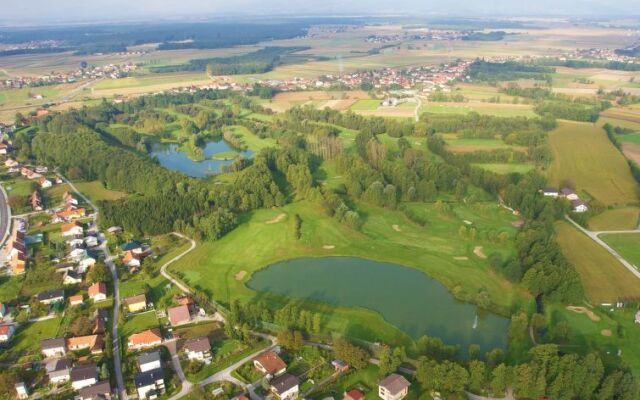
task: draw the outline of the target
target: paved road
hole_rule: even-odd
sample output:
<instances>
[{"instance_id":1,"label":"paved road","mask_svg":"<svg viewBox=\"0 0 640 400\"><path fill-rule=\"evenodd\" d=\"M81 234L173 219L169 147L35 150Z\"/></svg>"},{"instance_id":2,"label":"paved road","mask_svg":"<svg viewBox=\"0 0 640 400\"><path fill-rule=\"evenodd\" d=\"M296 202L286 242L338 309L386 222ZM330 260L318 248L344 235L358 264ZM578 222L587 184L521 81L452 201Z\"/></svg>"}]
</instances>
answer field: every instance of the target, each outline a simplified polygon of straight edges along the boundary
<instances>
[{"instance_id":1,"label":"paved road","mask_svg":"<svg viewBox=\"0 0 640 400\"><path fill-rule=\"evenodd\" d=\"M419 122L420 114L419 112L422 105L422 101L419 96L416 96L415 98L417 102L417 104L414 113L416 123L417 122Z\"/></svg>"},{"instance_id":2,"label":"paved road","mask_svg":"<svg viewBox=\"0 0 640 400\"><path fill-rule=\"evenodd\" d=\"M611 254L626 268L637 278L640 279L640 271L634 266L625 259L615 250L602 240L599 238L599 234L615 232L620 233L633 233L638 232L637 230L627 231L609 231L593 232L586 229L574 221L568 216L564 217L578 229L588 236Z\"/></svg>"},{"instance_id":3,"label":"paved road","mask_svg":"<svg viewBox=\"0 0 640 400\"><path fill-rule=\"evenodd\" d=\"M8 204L8 197L4 187L0 184L0 234L1 235L0 247L4 245L5 242L9 235L10 223L11 215L11 211Z\"/></svg>"},{"instance_id":4,"label":"paved road","mask_svg":"<svg viewBox=\"0 0 640 400\"><path fill-rule=\"evenodd\" d=\"M172 359L173 368L181 382L181 390L176 394L171 398L176 399L187 395L191 390L193 385L187 380L185 376L182 368L180 362L179 356L177 350L177 339L171 339L173 340L165 341L163 344L169 351L171 355Z\"/></svg>"},{"instance_id":5,"label":"paved road","mask_svg":"<svg viewBox=\"0 0 640 400\"><path fill-rule=\"evenodd\" d=\"M124 383L121 366L121 354L119 337L118 332L118 326L120 307L119 282L116 268L109 250L107 240L103 233L99 234L101 243L100 248L105 253L105 263L109 268L111 272L114 291L113 316L112 321L112 349L114 369L115 370L119 396L120 400L124 400L128 399ZM94 228L97 229L97 225L99 210L97 206L74 186L75 185L60 174L62 180L70 186L72 190L85 200L94 210Z\"/></svg>"}]
</instances>

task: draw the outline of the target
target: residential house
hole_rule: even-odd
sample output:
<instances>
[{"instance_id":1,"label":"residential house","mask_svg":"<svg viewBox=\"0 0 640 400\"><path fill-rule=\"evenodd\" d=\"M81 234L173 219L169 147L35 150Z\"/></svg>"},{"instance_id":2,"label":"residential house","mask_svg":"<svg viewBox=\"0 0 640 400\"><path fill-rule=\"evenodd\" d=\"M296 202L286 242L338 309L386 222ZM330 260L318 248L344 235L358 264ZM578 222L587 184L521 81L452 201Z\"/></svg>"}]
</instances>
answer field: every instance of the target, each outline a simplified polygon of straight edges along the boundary
<instances>
[{"instance_id":1,"label":"residential house","mask_svg":"<svg viewBox=\"0 0 640 400\"><path fill-rule=\"evenodd\" d=\"M65 337L55 338L42 340L41 345L41 350L42 354L46 357L61 357L66 355L67 348L66 341Z\"/></svg>"},{"instance_id":2,"label":"residential house","mask_svg":"<svg viewBox=\"0 0 640 400\"><path fill-rule=\"evenodd\" d=\"M56 385L70 381L70 370L71 364L67 358L55 358L47 361L45 365L46 372L50 383Z\"/></svg>"},{"instance_id":3,"label":"residential house","mask_svg":"<svg viewBox=\"0 0 640 400\"><path fill-rule=\"evenodd\" d=\"M55 266L56 272L60 273L64 273L75 270L75 266L73 264L69 263L61 263L56 265Z\"/></svg>"},{"instance_id":4,"label":"residential house","mask_svg":"<svg viewBox=\"0 0 640 400\"><path fill-rule=\"evenodd\" d=\"M97 282L89 287L88 292L89 298L93 300L94 304L96 302L103 301L107 299L107 285L103 282Z\"/></svg>"},{"instance_id":5,"label":"residential house","mask_svg":"<svg viewBox=\"0 0 640 400\"><path fill-rule=\"evenodd\" d=\"M62 235L65 237L75 237L83 234L84 230L82 224L76 221L73 222L64 224L61 227Z\"/></svg>"},{"instance_id":6,"label":"residential house","mask_svg":"<svg viewBox=\"0 0 640 400\"><path fill-rule=\"evenodd\" d=\"M0 303L0 318L4 318L7 314L8 316L8 308L5 303Z\"/></svg>"},{"instance_id":7,"label":"residential house","mask_svg":"<svg viewBox=\"0 0 640 400\"><path fill-rule=\"evenodd\" d=\"M77 263L77 271L80 273L84 273L91 267L96 264L96 259L93 257L87 255L78 260Z\"/></svg>"},{"instance_id":8,"label":"residential house","mask_svg":"<svg viewBox=\"0 0 640 400\"><path fill-rule=\"evenodd\" d=\"M39 302L47 305L64 301L64 289L59 289L50 291L42 292L37 295L37 298Z\"/></svg>"},{"instance_id":9,"label":"residential house","mask_svg":"<svg viewBox=\"0 0 640 400\"><path fill-rule=\"evenodd\" d=\"M211 346L208 338L206 337L201 337L189 339L186 341L183 347L184 352L186 353L189 360L195 360L203 362L206 364L210 364L212 360L211 351Z\"/></svg>"},{"instance_id":10,"label":"residential house","mask_svg":"<svg viewBox=\"0 0 640 400\"><path fill-rule=\"evenodd\" d=\"M68 256L67 256L69 260L77 262L87 256L87 252L86 250L77 248L69 252Z\"/></svg>"},{"instance_id":11,"label":"residential house","mask_svg":"<svg viewBox=\"0 0 640 400\"><path fill-rule=\"evenodd\" d=\"M583 213L588 211L588 205L583 201L579 199L575 200L572 200L571 203L572 208L574 212L579 213Z\"/></svg>"},{"instance_id":12,"label":"residential house","mask_svg":"<svg viewBox=\"0 0 640 400\"><path fill-rule=\"evenodd\" d=\"M559 196L559 192L557 188L552 188L548 187L543 189L543 195L546 197L551 197L556 198Z\"/></svg>"},{"instance_id":13,"label":"residential house","mask_svg":"<svg viewBox=\"0 0 640 400\"><path fill-rule=\"evenodd\" d=\"M80 365L76 366L71 369L70 376L71 384L74 390L79 390L86 387L92 386L98 382L98 372L96 364L88 364L86 365Z\"/></svg>"},{"instance_id":14,"label":"residential house","mask_svg":"<svg viewBox=\"0 0 640 400\"><path fill-rule=\"evenodd\" d=\"M112 391L110 383L107 379L90 386L84 387L78 391L78 396L75 397L76 400L109 400L112 398L111 393Z\"/></svg>"},{"instance_id":15,"label":"residential house","mask_svg":"<svg viewBox=\"0 0 640 400\"><path fill-rule=\"evenodd\" d=\"M574 190L573 190L569 188L562 188L560 192L560 195L571 201L580 199L579 198L579 197Z\"/></svg>"},{"instance_id":16,"label":"residential house","mask_svg":"<svg viewBox=\"0 0 640 400\"><path fill-rule=\"evenodd\" d=\"M334 368L335 372L342 373L347 372L349 368L349 364L344 361L339 359L335 359L331 363Z\"/></svg>"},{"instance_id":17,"label":"residential house","mask_svg":"<svg viewBox=\"0 0 640 400\"><path fill-rule=\"evenodd\" d=\"M56 213L54 218L54 222L68 221L80 218L85 217L86 210L83 208L79 208L75 209L69 209Z\"/></svg>"},{"instance_id":18,"label":"residential house","mask_svg":"<svg viewBox=\"0 0 640 400\"><path fill-rule=\"evenodd\" d=\"M635 315L635 323L636 323L640 324L640 311L637 311Z\"/></svg>"},{"instance_id":19,"label":"residential house","mask_svg":"<svg viewBox=\"0 0 640 400\"><path fill-rule=\"evenodd\" d=\"M123 244L121 246L122 251L127 252L125 251L130 251L138 249L141 249L142 246L140 242L134 240Z\"/></svg>"},{"instance_id":20,"label":"residential house","mask_svg":"<svg viewBox=\"0 0 640 400\"><path fill-rule=\"evenodd\" d=\"M146 298L145 294L142 294L130 297L129 297L124 300L124 303L127 305L129 312L133 313L143 311L145 310L147 305Z\"/></svg>"},{"instance_id":21,"label":"residential house","mask_svg":"<svg viewBox=\"0 0 640 400\"><path fill-rule=\"evenodd\" d=\"M8 343L12 338L15 333L16 328L15 325L11 324L3 324L5 325L0 325L0 343Z\"/></svg>"},{"instance_id":22,"label":"residential house","mask_svg":"<svg viewBox=\"0 0 640 400\"><path fill-rule=\"evenodd\" d=\"M12 257L10 261L11 273L14 275L18 275L26 273L27 259L25 253L18 253Z\"/></svg>"},{"instance_id":23,"label":"residential house","mask_svg":"<svg viewBox=\"0 0 640 400\"><path fill-rule=\"evenodd\" d=\"M154 399L165 393L164 376L162 369L158 369L136 374L134 381L139 399Z\"/></svg>"},{"instance_id":24,"label":"residential house","mask_svg":"<svg viewBox=\"0 0 640 400\"><path fill-rule=\"evenodd\" d=\"M95 247L99 245L99 242L97 237L93 236L89 236L85 238L84 239L84 244L88 247Z\"/></svg>"},{"instance_id":25,"label":"residential house","mask_svg":"<svg viewBox=\"0 0 640 400\"><path fill-rule=\"evenodd\" d=\"M107 232L111 234L119 234L123 232L123 228L118 226L112 226L107 229Z\"/></svg>"},{"instance_id":26,"label":"residential house","mask_svg":"<svg viewBox=\"0 0 640 400\"><path fill-rule=\"evenodd\" d=\"M69 236L72 236L72 239L68 240L66 242L69 247L73 250L73 249L82 248L84 247L84 242L82 239L75 237L78 235L73 235L69 234Z\"/></svg>"},{"instance_id":27,"label":"residential house","mask_svg":"<svg viewBox=\"0 0 640 400\"><path fill-rule=\"evenodd\" d=\"M159 329L155 328L136 333L130 336L128 340L128 346L129 350L135 350L135 351L143 349L150 348L160 345L162 343L162 339L161 334Z\"/></svg>"},{"instance_id":28,"label":"residential house","mask_svg":"<svg viewBox=\"0 0 640 400\"><path fill-rule=\"evenodd\" d=\"M270 383L270 391L276 395L279 399L283 400L294 399L298 397L299 389L299 382L297 377L293 375L286 373L282 375L273 379Z\"/></svg>"},{"instance_id":29,"label":"residential house","mask_svg":"<svg viewBox=\"0 0 640 400\"><path fill-rule=\"evenodd\" d=\"M71 285L78 284L82 283L83 280L81 275L76 272L72 271L69 271L65 273L63 280L63 284L66 285Z\"/></svg>"},{"instance_id":30,"label":"residential house","mask_svg":"<svg viewBox=\"0 0 640 400\"><path fill-rule=\"evenodd\" d=\"M191 320L191 315L190 315L188 306L182 305L175 307L169 308L167 311L168 318L172 326L175 326L187 323Z\"/></svg>"},{"instance_id":31,"label":"residential house","mask_svg":"<svg viewBox=\"0 0 640 400\"><path fill-rule=\"evenodd\" d=\"M9 150L9 145L5 143L0 143L0 155L7 155L7 154Z\"/></svg>"},{"instance_id":32,"label":"residential house","mask_svg":"<svg viewBox=\"0 0 640 400\"><path fill-rule=\"evenodd\" d=\"M343 400L363 400L364 398L364 393L357 389L353 389L344 393Z\"/></svg>"},{"instance_id":33,"label":"residential house","mask_svg":"<svg viewBox=\"0 0 640 400\"><path fill-rule=\"evenodd\" d=\"M140 372L146 372L162 368L161 367L161 355L159 349L154 351L148 352L138 355L137 360L138 365Z\"/></svg>"},{"instance_id":34,"label":"residential house","mask_svg":"<svg viewBox=\"0 0 640 400\"><path fill-rule=\"evenodd\" d=\"M5 166L9 168L15 168L15 167L19 166L19 163L16 161L12 159L7 159L5 162Z\"/></svg>"},{"instance_id":35,"label":"residential house","mask_svg":"<svg viewBox=\"0 0 640 400\"><path fill-rule=\"evenodd\" d=\"M40 195L37 191L35 191L31 194L30 199L30 204L32 208L33 211L43 211L42 202Z\"/></svg>"},{"instance_id":36,"label":"residential house","mask_svg":"<svg viewBox=\"0 0 640 400\"><path fill-rule=\"evenodd\" d=\"M70 295L69 300L71 306L82 305L83 303L83 295L81 294L77 295L71 296Z\"/></svg>"},{"instance_id":37,"label":"residential house","mask_svg":"<svg viewBox=\"0 0 640 400\"><path fill-rule=\"evenodd\" d=\"M67 338L67 347L69 350L76 351L80 350L89 349L92 354L98 354L102 353L104 346L104 339L103 335L96 334L92 335L83 336Z\"/></svg>"},{"instance_id":38,"label":"residential house","mask_svg":"<svg viewBox=\"0 0 640 400\"><path fill-rule=\"evenodd\" d=\"M407 379L402 376L398 374L391 374L379 382L378 389L378 394L381 399L386 400L399 400L404 398L408 394L408 390L410 383Z\"/></svg>"},{"instance_id":39,"label":"residential house","mask_svg":"<svg viewBox=\"0 0 640 400\"><path fill-rule=\"evenodd\" d=\"M256 369L267 375L275 376L283 374L286 370L287 364L273 351L266 351L254 358L253 363Z\"/></svg>"},{"instance_id":40,"label":"residential house","mask_svg":"<svg viewBox=\"0 0 640 400\"><path fill-rule=\"evenodd\" d=\"M39 183L41 187L43 189L52 187L53 183L49 180L44 177L42 177L39 179Z\"/></svg>"},{"instance_id":41,"label":"residential house","mask_svg":"<svg viewBox=\"0 0 640 400\"><path fill-rule=\"evenodd\" d=\"M29 393L26 386L24 382L19 382L15 384L16 396L19 399L26 399L29 397Z\"/></svg>"},{"instance_id":42,"label":"residential house","mask_svg":"<svg viewBox=\"0 0 640 400\"><path fill-rule=\"evenodd\" d=\"M78 204L78 202L76 198L67 191L65 191L62 198L63 198L63 202L68 206L77 206Z\"/></svg>"}]
</instances>

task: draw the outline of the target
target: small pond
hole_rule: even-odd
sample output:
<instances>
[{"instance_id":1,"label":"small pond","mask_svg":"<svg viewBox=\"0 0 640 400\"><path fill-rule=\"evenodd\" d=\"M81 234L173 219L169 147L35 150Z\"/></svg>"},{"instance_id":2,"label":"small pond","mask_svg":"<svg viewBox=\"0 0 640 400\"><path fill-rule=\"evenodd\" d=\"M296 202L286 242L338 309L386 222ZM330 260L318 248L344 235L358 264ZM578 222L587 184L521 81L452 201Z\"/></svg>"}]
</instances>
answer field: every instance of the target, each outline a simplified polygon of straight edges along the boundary
<instances>
[{"instance_id":1,"label":"small pond","mask_svg":"<svg viewBox=\"0 0 640 400\"><path fill-rule=\"evenodd\" d=\"M301 258L277 263L255 273L248 284L251 289L262 292L268 292L292 298L305 298L340 306L365 308L379 312L389 322L416 339L423 335L439 337L447 344L461 344L461 354L465 354L469 344L478 344L484 352L497 347L506 348L509 319L479 309L474 305L460 302L440 283L418 270L394 264L351 257L323 257L319 258Z\"/></svg>"},{"instance_id":2,"label":"small pond","mask_svg":"<svg viewBox=\"0 0 640 400\"><path fill-rule=\"evenodd\" d=\"M195 161L190 159L186 153L179 150L180 145L173 143L153 143L150 155L157 158L160 164L164 167L171 170L181 172L188 176L200 178L221 173L221 166L229 166L234 160L215 160L210 158L215 154L235 151L228 143L221 139L220 140L208 142L203 149L205 160L201 161ZM247 158L253 157L253 152L249 150L237 152Z\"/></svg>"}]
</instances>

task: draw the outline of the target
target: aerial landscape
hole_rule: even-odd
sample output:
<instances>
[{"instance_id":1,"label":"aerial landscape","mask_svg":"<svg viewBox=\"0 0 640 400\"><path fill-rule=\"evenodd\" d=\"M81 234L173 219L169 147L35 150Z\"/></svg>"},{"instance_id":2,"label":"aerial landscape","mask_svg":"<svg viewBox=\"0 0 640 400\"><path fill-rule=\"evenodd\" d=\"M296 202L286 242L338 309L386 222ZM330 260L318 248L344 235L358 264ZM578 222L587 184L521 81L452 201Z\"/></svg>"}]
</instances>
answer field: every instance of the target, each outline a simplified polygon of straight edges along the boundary
<instances>
[{"instance_id":1,"label":"aerial landscape","mask_svg":"<svg viewBox=\"0 0 640 400\"><path fill-rule=\"evenodd\" d=\"M446 2L435 0L287 2L151 1L7 0L0 15L0 399L109 400L141 399L496 400L640 400L640 5L634 0L529 0L522 4L501 0Z\"/></svg>"}]
</instances>

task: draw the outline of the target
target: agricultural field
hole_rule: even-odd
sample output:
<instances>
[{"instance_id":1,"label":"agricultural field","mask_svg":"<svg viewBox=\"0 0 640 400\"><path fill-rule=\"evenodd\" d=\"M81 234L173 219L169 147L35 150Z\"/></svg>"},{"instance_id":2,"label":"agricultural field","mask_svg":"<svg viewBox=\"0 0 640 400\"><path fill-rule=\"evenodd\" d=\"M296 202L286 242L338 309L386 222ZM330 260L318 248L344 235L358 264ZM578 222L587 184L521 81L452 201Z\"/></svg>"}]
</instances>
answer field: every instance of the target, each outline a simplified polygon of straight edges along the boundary
<instances>
[{"instance_id":1,"label":"agricultural field","mask_svg":"<svg viewBox=\"0 0 640 400\"><path fill-rule=\"evenodd\" d=\"M640 233L630 233L626 234L612 234L602 235L600 238L613 248L629 262L632 264L640 267Z\"/></svg>"},{"instance_id":2,"label":"agricultural field","mask_svg":"<svg viewBox=\"0 0 640 400\"><path fill-rule=\"evenodd\" d=\"M556 222L556 239L568 261L574 265L580 275L587 299L594 304L609 303L623 300L640 298L640 286L636 277L632 274L609 253L595 242L567 222Z\"/></svg>"},{"instance_id":3,"label":"agricultural field","mask_svg":"<svg viewBox=\"0 0 640 400\"><path fill-rule=\"evenodd\" d=\"M368 93L361 91L330 91L305 91L301 92L293 92L279 93L274 98L267 101L263 101L263 106L277 112L283 112L292 107L306 105L312 105L320 108L329 107L341 111L349 109L355 103L362 101L372 101Z\"/></svg>"},{"instance_id":4,"label":"agricultural field","mask_svg":"<svg viewBox=\"0 0 640 400\"><path fill-rule=\"evenodd\" d=\"M474 164L474 165L489 171L494 172L500 174L504 174L517 173L524 174L530 171L536 167L532 164L512 163L503 163L505 164L497 163L489 163L487 164Z\"/></svg>"},{"instance_id":5,"label":"agricultural field","mask_svg":"<svg viewBox=\"0 0 640 400\"><path fill-rule=\"evenodd\" d=\"M624 156L613 146L602 129L592 124L562 121L555 130L550 133L549 140L553 156L553 161L547 173L549 181L553 184L559 186L565 182L573 183L577 191L584 191L605 205L637 203L638 199L638 185L632 176Z\"/></svg>"},{"instance_id":6,"label":"agricultural field","mask_svg":"<svg viewBox=\"0 0 640 400\"><path fill-rule=\"evenodd\" d=\"M467 114L471 112L475 112L482 114L506 117L522 116L529 117L534 117L536 116L531 105L521 104L499 103L477 102L453 103L425 102L420 110L421 113L426 112L439 114Z\"/></svg>"},{"instance_id":7,"label":"agricultural field","mask_svg":"<svg viewBox=\"0 0 640 400\"><path fill-rule=\"evenodd\" d=\"M640 213L640 209L637 207L622 207L606 210L600 214L591 218L588 223L589 225L589 229L594 231L617 230L632 230L638 227Z\"/></svg>"}]
</instances>

